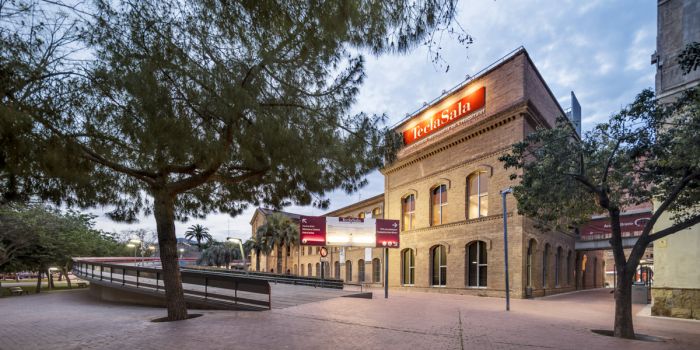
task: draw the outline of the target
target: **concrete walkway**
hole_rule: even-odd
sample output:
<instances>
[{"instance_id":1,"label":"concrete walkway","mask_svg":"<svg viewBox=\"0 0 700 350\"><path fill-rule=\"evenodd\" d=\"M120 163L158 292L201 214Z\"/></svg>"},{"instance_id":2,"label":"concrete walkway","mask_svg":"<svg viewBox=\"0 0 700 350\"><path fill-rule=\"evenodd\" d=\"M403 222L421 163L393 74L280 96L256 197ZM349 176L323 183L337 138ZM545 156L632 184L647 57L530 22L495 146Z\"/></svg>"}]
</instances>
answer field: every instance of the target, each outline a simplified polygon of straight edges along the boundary
<instances>
[{"instance_id":1,"label":"concrete walkway","mask_svg":"<svg viewBox=\"0 0 700 350\"><path fill-rule=\"evenodd\" d=\"M103 303L90 299L85 289L40 295L34 295L0 299L0 349L170 349L440 349L633 349L697 349L700 342L700 322L635 316L636 332L663 337L664 343L624 340L593 334L589 329L612 329L613 303L609 290L596 290L532 300L512 300L512 312L504 312L504 299L428 293L391 292L388 300L375 293L375 299L336 298L264 312L226 311L200 311L205 316L180 322L153 323L148 320L164 316L165 312L161 309ZM642 309L636 306L635 313Z\"/></svg>"}]
</instances>

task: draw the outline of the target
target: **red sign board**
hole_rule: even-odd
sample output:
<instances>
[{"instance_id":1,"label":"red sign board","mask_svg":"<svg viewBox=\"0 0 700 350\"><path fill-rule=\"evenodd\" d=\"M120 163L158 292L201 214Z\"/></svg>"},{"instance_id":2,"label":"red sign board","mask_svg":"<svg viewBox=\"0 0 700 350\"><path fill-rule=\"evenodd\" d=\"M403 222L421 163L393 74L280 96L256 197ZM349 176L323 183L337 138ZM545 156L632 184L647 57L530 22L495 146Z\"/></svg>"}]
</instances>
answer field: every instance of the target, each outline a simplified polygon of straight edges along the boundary
<instances>
[{"instance_id":1,"label":"red sign board","mask_svg":"<svg viewBox=\"0 0 700 350\"><path fill-rule=\"evenodd\" d=\"M342 246L392 248L399 248L399 220L390 220L367 218L349 218L325 217L301 216L300 221L300 239L301 245L314 246Z\"/></svg>"},{"instance_id":2,"label":"red sign board","mask_svg":"<svg viewBox=\"0 0 700 350\"><path fill-rule=\"evenodd\" d=\"M452 123L484 107L485 103L485 87L482 87L471 93L444 109L434 114L434 115L403 131L403 135L404 145L408 145L439 130Z\"/></svg>"},{"instance_id":3,"label":"red sign board","mask_svg":"<svg viewBox=\"0 0 700 350\"><path fill-rule=\"evenodd\" d=\"M607 217L592 220L580 228L579 232L582 240L593 240L610 238L612 234L610 219ZM651 217L651 213L647 212L629 215L620 215L620 224L622 233L622 237L632 237L639 236L647 223Z\"/></svg>"},{"instance_id":4,"label":"red sign board","mask_svg":"<svg viewBox=\"0 0 700 350\"><path fill-rule=\"evenodd\" d=\"M315 246L324 246L326 242L326 222L325 217L305 216L300 216L300 241L302 245Z\"/></svg>"},{"instance_id":5,"label":"red sign board","mask_svg":"<svg viewBox=\"0 0 700 350\"><path fill-rule=\"evenodd\" d=\"M400 240L399 227L399 220L392 220L376 219L376 247L391 248L398 248Z\"/></svg>"}]
</instances>

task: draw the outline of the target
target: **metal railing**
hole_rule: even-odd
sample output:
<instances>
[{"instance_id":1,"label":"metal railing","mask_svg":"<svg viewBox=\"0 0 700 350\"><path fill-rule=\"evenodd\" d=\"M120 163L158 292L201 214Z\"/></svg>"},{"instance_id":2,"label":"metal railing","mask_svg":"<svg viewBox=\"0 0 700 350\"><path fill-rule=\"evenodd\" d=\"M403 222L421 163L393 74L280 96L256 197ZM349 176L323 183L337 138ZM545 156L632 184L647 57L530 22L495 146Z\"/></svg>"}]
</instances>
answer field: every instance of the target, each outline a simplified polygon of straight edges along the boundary
<instances>
[{"instance_id":1,"label":"metal railing","mask_svg":"<svg viewBox=\"0 0 700 350\"><path fill-rule=\"evenodd\" d=\"M218 269L212 269L205 267L196 268L188 267L183 269L183 271L206 271L210 273L220 273L268 281L275 283L297 285L336 289L343 289L344 283L342 279L337 279L329 277L324 278L308 276L298 276L290 274L279 274L260 272L234 270Z\"/></svg>"},{"instance_id":2,"label":"metal railing","mask_svg":"<svg viewBox=\"0 0 700 350\"><path fill-rule=\"evenodd\" d=\"M269 282L265 280L237 275L217 273L187 269L182 269L180 272L185 296L189 298L197 298L197 301L232 304L244 308L262 308L271 309L271 290ZM159 268L129 265L124 262L118 263L101 259L97 261L86 259L74 259L73 273L81 278L107 286L111 284L115 286L135 288L141 290L164 295L163 271Z\"/></svg>"}]
</instances>

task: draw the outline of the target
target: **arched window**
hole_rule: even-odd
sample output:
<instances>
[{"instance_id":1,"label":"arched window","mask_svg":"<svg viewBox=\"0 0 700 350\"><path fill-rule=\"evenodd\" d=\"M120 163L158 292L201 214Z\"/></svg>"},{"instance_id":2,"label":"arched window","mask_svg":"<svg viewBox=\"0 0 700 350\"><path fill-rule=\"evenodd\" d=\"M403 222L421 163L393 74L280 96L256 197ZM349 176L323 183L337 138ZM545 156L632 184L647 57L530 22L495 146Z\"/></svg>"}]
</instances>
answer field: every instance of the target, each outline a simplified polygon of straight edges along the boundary
<instances>
[{"instance_id":1,"label":"arched window","mask_svg":"<svg viewBox=\"0 0 700 350\"><path fill-rule=\"evenodd\" d=\"M487 172L484 171L476 172L469 176L467 181L468 187L468 194L467 219L473 219L489 215L488 214L488 184L489 182Z\"/></svg>"},{"instance_id":2,"label":"arched window","mask_svg":"<svg viewBox=\"0 0 700 350\"><path fill-rule=\"evenodd\" d=\"M543 252L542 267L543 265L542 274L542 283L543 287L547 287L549 286L548 281L548 258L550 249L550 245L547 243Z\"/></svg>"},{"instance_id":3,"label":"arched window","mask_svg":"<svg viewBox=\"0 0 700 350\"><path fill-rule=\"evenodd\" d=\"M441 185L434 188L431 192L431 225L433 226L442 224L445 217L444 213L447 203L447 185Z\"/></svg>"},{"instance_id":4,"label":"arched window","mask_svg":"<svg viewBox=\"0 0 700 350\"><path fill-rule=\"evenodd\" d=\"M467 272L468 287L487 287L487 262L486 243L482 241L476 241L467 245L467 261L468 265Z\"/></svg>"},{"instance_id":5,"label":"arched window","mask_svg":"<svg viewBox=\"0 0 700 350\"><path fill-rule=\"evenodd\" d=\"M365 280L365 261L362 259L361 258L358 262L358 282L364 282Z\"/></svg>"},{"instance_id":6,"label":"arched window","mask_svg":"<svg viewBox=\"0 0 700 350\"><path fill-rule=\"evenodd\" d=\"M313 249L312 245L311 247L310 245L308 248L308 255L312 255Z\"/></svg>"},{"instance_id":7,"label":"arched window","mask_svg":"<svg viewBox=\"0 0 700 350\"><path fill-rule=\"evenodd\" d=\"M559 287L560 285L561 277L562 253L562 248L558 246L557 251L555 258L555 287Z\"/></svg>"},{"instance_id":8,"label":"arched window","mask_svg":"<svg viewBox=\"0 0 700 350\"><path fill-rule=\"evenodd\" d=\"M310 263L309 262L307 266L308 268L308 272L307 276L310 277L312 276L312 264Z\"/></svg>"},{"instance_id":9,"label":"arched window","mask_svg":"<svg viewBox=\"0 0 700 350\"><path fill-rule=\"evenodd\" d=\"M534 286L533 276L534 260L534 252L536 243L534 239L530 239L528 246L527 254L527 258L526 265L527 263L526 274L527 281L526 285L531 288L535 287Z\"/></svg>"},{"instance_id":10,"label":"arched window","mask_svg":"<svg viewBox=\"0 0 700 350\"><path fill-rule=\"evenodd\" d=\"M379 259L375 257L372 261L372 271L373 271L372 275L373 277L372 282L377 283L381 282L381 264Z\"/></svg>"},{"instance_id":11,"label":"arched window","mask_svg":"<svg viewBox=\"0 0 700 350\"><path fill-rule=\"evenodd\" d=\"M415 195L411 194L402 199L402 230L410 230L414 228L415 214Z\"/></svg>"},{"instance_id":12,"label":"arched window","mask_svg":"<svg viewBox=\"0 0 700 350\"><path fill-rule=\"evenodd\" d=\"M318 277L320 276L320 265L321 264L317 263L315 265L315 276Z\"/></svg>"},{"instance_id":13,"label":"arched window","mask_svg":"<svg viewBox=\"0 0 700 350\"><path fill-rule=\"evenodd\" d=\"M383 218L382 208L381 207L377 207L372 210L372 217L375 218Z\"/></svg>"},{"instance_id":14,"label":"arched window","mask_svg":"<svg viewBox=\"0 0 700 350\"><path fill-rule=\"evenodd\" d=\"M336 261L334 264L334 276L336 279L340 279L340 265L339 261Z\"/></svg>"},{"instance_id":15,"label":"arched window","mask_svg":"<svg viewBox=\"0 0 700 350\"><path fill-rule=\"evenodd\" d=\"M352 281L352 262L349 260L347 260L345 264L346 270L346 276L345 280L348 281Z\"/></svg>"},{"instance_id":16,"label":"arched window","mask_svg":"<svg viewBox=\"0 0 700 350\"><path fill-rule=\"evenodd\" d=\"M360 212L358 215L358 218L364 219L365 218L365 214L364 212Z\"/></svg>"},{"instance_id":17,"label":"arched window","mask_svg":"<svg viewBox=\"0 0 700 350\"><path fill-rule=\"evenodd\" d=\"M412 249L404 249L402 252L402 284L407 285L413 285L415 280L415 260L414 253Z\"/></svg>"},{"instance_id":18,"label":"arched window","mask_svg":"<svg viewBox=\"0 0 700 350\"><path fill-rule=\"evenodd\" d=\"M446 271L447 267L446 254L446 248L442 245L437 245L431 249L431 281L432 286L446 286Z\"/></svg>"},{"instance_id":19,"label":"arched window","mask_svg":"<svg viewBox=\"0 0 700 350\"><path fill-rule=\"evenodd\" d=\"M304 256L306 251L306 249L303 249L305 248L300 246L299 248L302 256Z\"/></svg>"},{"instance_id":20,"label":"arched window","mask_svg":"<svg viewBox=\"0 0 700 350\"><path fill-rule=\"evenodd\" d=\"M572 254L571 250L568 251L567 262L567 268L566 272L567 280L567 286L571 286L571 279L573 272L571 267L572 259Z\"/></svg>"}]
</instances>

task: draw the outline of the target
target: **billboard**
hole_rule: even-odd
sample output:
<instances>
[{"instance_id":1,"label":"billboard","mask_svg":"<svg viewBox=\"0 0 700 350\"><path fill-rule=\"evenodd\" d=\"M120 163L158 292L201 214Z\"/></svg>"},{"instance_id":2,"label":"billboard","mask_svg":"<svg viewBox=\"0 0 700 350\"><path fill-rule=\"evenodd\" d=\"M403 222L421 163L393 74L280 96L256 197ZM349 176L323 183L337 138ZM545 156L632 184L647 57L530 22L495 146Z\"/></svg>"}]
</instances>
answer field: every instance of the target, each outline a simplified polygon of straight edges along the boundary
<instances>
[{"instance_id":1,"label":"billboard","mask_svg":"<svg viewBox=\"0 0 700 350\"><path fill-rule=\"evenodd\" d=\"M324 217L312 217L302 216L300 219L300 241L302 245L315 246L324 246L326 242L326 223Z\"/></svg>"},{"instance_id":2,"label":"billboard","mask_svg":"<svg viewBox=\"0 0 700 350\"><path fill-rule=\"evenodd\" d=\"M408 145L425 137L470 114L483 108L485 104L485 87L481 87L444 108L432 115L425 115L420 117L420 121L406 129L402 131L403 137L404 145Z\"/></svg>"},{"instance_id":3,"label":"billboard","mask_svg":"<svg viewBox=\"0 0 700 350\"><path fill-rule=\"evenodd\" d=\"M370 248L374 247L395 248L399 248L399 225L398 220L393 220L347 217L322 217L302 216L300 219L300 241L302 245L321 246L360 247Z\"/></svg>"},{"instance_id":4,"label":"billboard","mask_svg":"<svg viewBox=\"0 0 700 350\"><path fill-rule=\"evenodd\" d=\"M592 220L578 229L582 240L588 240L609 239L612 235L612 230L609 217L605 217ZM622 237L633 237L641 235L642 232L646 224L650 219L652 214L651 212L645 212L643 213L620 215L620 225Z\"/></svg>"}]
</instances>

